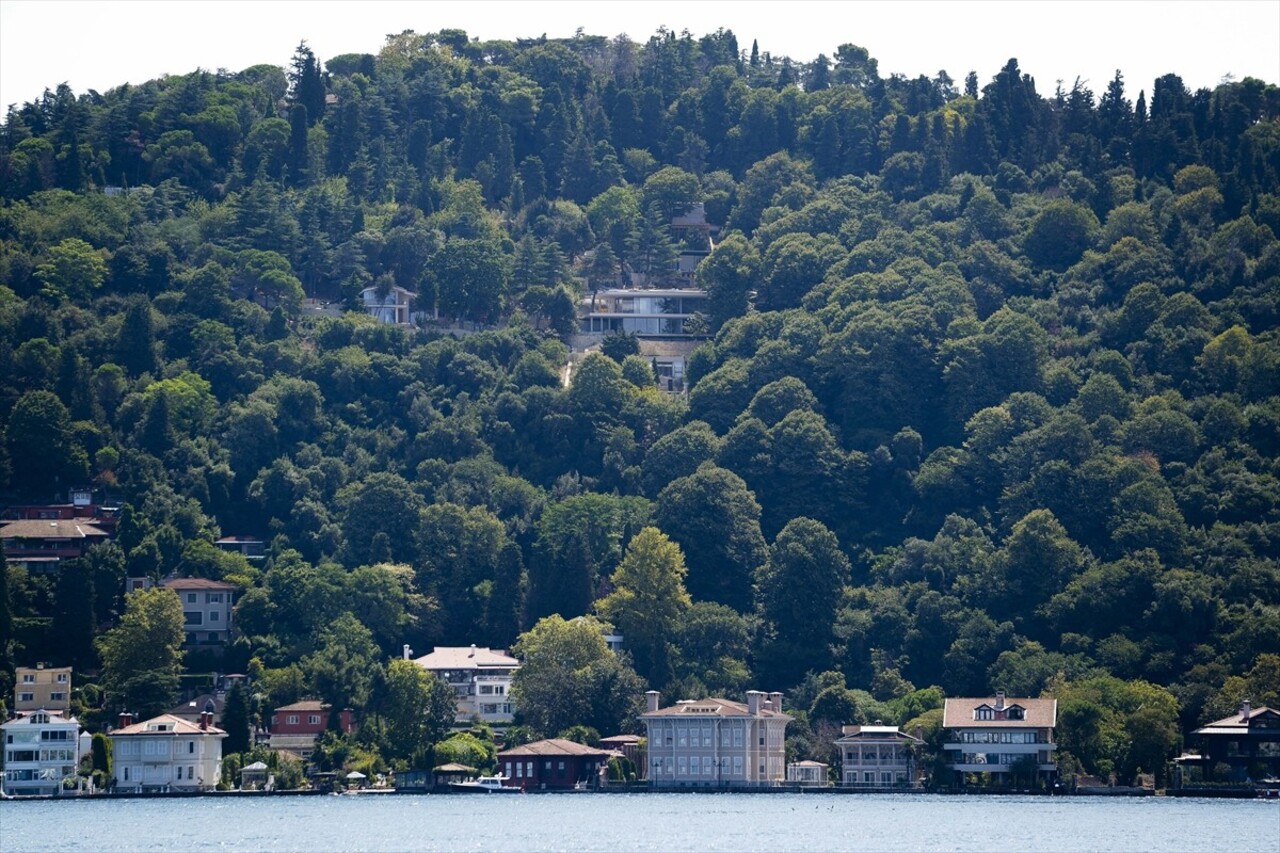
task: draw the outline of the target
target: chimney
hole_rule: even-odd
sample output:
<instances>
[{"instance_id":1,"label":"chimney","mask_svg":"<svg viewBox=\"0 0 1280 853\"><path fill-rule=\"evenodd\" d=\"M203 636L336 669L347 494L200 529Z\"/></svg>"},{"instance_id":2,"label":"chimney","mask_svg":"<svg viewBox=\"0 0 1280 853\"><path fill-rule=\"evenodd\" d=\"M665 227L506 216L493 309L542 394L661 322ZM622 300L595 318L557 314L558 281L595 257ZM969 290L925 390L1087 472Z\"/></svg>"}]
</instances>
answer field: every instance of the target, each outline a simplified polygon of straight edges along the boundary
<instances>
[{"instance_id":1,"label":"chimney","mask_svg":"<svg viewBox=\"0 0 1280 853\"><path fill-rule=\"evenodd\" d=\"M211 714L205 711L201 711L199 719L199 728L206 731L209 726Z\"/></svg>"},{"instance_id":2,"label":"chimney","mask_svg":"<svg viewBox=\"0 0 1280 853\"><path fill-rule=\"evenodd\" d=\"M1003 690L997 691L996 695L995 710L1003 710L1005 707L1005 694Z\"/></svg>"},{"instance_id":3,"label":"chimney","mask_svg":"<svg viewBox=\"0 0 1280 853\"><path fill-rule=\"evenodd\" d=\"M126 711L120 713L118 721L118 728L124 728L133 724L132 714Z\"/></svg>"},{"instance_id":4,"label":"chimney","mask_svg":"<svg viewBox=\"0 0 1280 853\"><path fill-rule=\"evenodd\" d=\"M646 701L647 713L655 713L659 708L660 692L655 690L646 691Z\"/></svg>"},{"instance_id":5,"label":"chimney","mask_svg":"<svg viewBox=\"0 0 1280 853\"><path fill-rule=\"evenodd\" d=\"M783 695L781 692L770 692L769 697L772 710L778 713L781 713L783 709L782 705Z\"/></svg>"},{"instance_id":6,"label":"chimney","mask_svg":"<svg viewBox=\"0 0 1280 853\"><path fill-rule=\"evenodd\" d=\"M764 695L761 691L751 690L747 692L748 708L749 713L753 716L759 715L761 708L761 700Z\"/></svg>"},{"instance_id":7,"label":"chimney","mask_svg":"<svg viewBox=\"0 0 1280 853\"><path fill-rule=\"evenodd\" d=\"M475 658L477 651L477 647L474 643L470 645L470 650L469 657Z\"/></svg>"},{"instance_id":8,"label":"chimney","mask_svg":"<svg viewBox=\"0 0 1280 853\"><path fill-rule=\"evenodd\" d=\"M410 660L412 655L412 650L409 644L403 644L402 651L403 659Z\"/></svg>"},{"instance_id":9,"label":"chimney","mask_svg":"<svg viewBox=\"0 0 1280 853\"><path fill-rule=\"evenodd\" d=\"M1251 704L1250 700L1246 698L1242 702L1240 710L1241 718L1241 722L1248 722L1251 714Z\"/></svg>"}]
</instances>

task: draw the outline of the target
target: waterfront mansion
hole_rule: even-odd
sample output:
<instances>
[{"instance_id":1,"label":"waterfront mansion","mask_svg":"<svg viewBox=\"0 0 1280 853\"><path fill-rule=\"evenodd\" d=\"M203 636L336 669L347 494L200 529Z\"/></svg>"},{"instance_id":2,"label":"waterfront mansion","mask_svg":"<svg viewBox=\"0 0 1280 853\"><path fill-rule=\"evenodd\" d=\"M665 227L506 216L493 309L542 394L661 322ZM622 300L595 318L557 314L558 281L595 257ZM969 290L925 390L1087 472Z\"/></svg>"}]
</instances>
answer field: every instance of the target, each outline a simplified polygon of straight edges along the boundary
<instances>
[{"instance_id":1,"label":"waterfront mansion","mask_svg":"<svg viewBox=\"0 0 1280 853\"><path fill-rule=\"evenodd\" d=\"M785 777L785 728L792 718L782 711L782 694L747 691L747 704L720 698L682 700L667 708L659 708L660 694L656 691L646 692L647 710L640 718L646 727L649 777L652 787L760 787L778 785Z\"/></svg>"}]
</instances>

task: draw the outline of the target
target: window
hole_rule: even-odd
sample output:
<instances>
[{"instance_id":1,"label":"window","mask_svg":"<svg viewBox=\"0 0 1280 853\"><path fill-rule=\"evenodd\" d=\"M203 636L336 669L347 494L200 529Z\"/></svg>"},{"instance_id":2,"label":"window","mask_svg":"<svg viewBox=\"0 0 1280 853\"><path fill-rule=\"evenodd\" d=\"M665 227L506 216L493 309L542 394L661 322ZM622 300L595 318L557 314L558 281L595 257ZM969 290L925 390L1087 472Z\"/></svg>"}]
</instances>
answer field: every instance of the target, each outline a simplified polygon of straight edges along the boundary
<instances>
[{"instance_id":1,"label":"window","mask_svg":"<svg viewBox=\"0 0 1280 853\"><path fill-rule=\"evenodd\" d=\"M700 756L696 755L690 757L690 775L701 775L701 761Z\"/></svg>"},{"instance_id":2,"label":"window","mask_svg":"<svg viewBox=\"0 0 1280 853\"><path fill-rule=\"evenodd\" d=\"M874 778L875 774L872 772L863 772L863 782L866 784L874 784Z\"/></svg>"},{"instance_id":3,"label":"window","mask_svg":"<svg viewBox=\"0 0 1280 853\"><path fill-rule=\"evenodd\" d=\"M186 596L186 600L188 604L196 604L198 597L196 593L188 593Z\"/></svg>"},{"instance_id":4,"label":"window","mask_svg":"<svg viewBox=\"0 0 1280 853\"><path fill-rule=\"evenodd\" d=\"M206 593L206 603L221 603L224 595L220 592Z\"/></svg>"},{"instance_id":5,"label":"window","mask_svg":"<svg viewBox=\"0 0 1280 853\"><path fill-rule=\"evenodd\" d=\"M733 729L733 747L742 747L744 742L743 730L739 727Z\"/></svg>"},{"instance_id":6,"label":"window","mask_svg":"<svg viewBox=\"0 0 1280 853\"><path fill-rule=\"evenodd\" d=\"M737 777L743 776L744 766L743 757L739 755L733 757L733 775Z\"/></svg>"},{"instance_id":7,"label":"window","mask_svg":"<svg viewBox=\"0 0 1280 853\"><path fill-rule=\"evenodd\" d=\"M975 712L975 719L983 721L994 720L994 712L992 708L984 706L979 708Z\"/></svg>"},{"instance_id":8,"label":"window","mask_svg":"<svg viewBox=\"0 0 1280 853\"><path fill-rule=\"evenodd\" d=\"M188 741L188 754L195 754L195 741Z\"/></svg>"},{"instance_id":9,"label":"window","mask_svg":"<svg viewBox=\"0 0 1280 853\"><path fill-rule=\"evenodd\" d=\"M543 768L545 772L549 773L552 768L552 760L544 760L544 766Z\"/></svg>"},{"instance_id":10,"label":"window","mask_svg":"<svg viewBox=\"0 0 1280 853\"><path fill-rule=\"evenodd\" d=\"M19 693L19 701L24 702L30 702L34 701L34 694L30 692Z\"/></svg>"},{"instance_id":11,"label":"window","mask_svg":"<svg viewBox=\"0 0 1280 853\"><path fill-rule=\"evenodd\" d=\"M35 683L35 675L33 674L27 673L23 675L22 680L24 684L31 684Z\"/></svg>"},{"instance_id":12,"label":"window","mask_svg":"<svg viewBox=\"0 0 1280 853\"><path fill-rule=\"evenodd\" d=\"M65 684L69 682L69 678L67 673L58 673L56 677L57 683L61 684Z\"/></svg>"},{"instance_id":13,"label":"window","mask_svg":"<svg viewBox=\"0 0 1280 853\"><path fill-rule=\"evenodd\" d=\"M523 762L515 762L515 778L523 778Z\"/></svg>"},{"instance_id":14,"label":"window","mask_svg":"<svg viewBox=\"0 0 1280 853\"><path fill-rule=\"evenodd\" d=\"M184 622L188 625L199 625L203 624L203 613L199 611L184 611Z\"/></svg>"},{"instance_id":15,"label":"window","mask_svg":"<svg viewBox=\"0 0 1280 853\"><path fill-rule=\"evenodd\" d=\"M220 622L220 613L215 610L209 613L210 622Z\"/></svg>"},{"instance_id":16,"label":"window","mask_svg":"<svg viewBox=\"0 0 1280 853\"><path fill-rule=\"evenodd\" d=\"M66 700L67 696L66 692L50 692L50 702L61 702Z\"/></svg>"},{"instance_id":17,"label":"window","mask_svg":"<svg viewBox=\"0 0 1280 853\"><path fill-rule=\"evenodd\" d=\"M130 768L126 766L123 769L123 781L130 781Z\"/></svg>"},{"instance_id":18,"label":"window","mask_svg":"<svg viewBox=\"0 0 1280 853\"><path fill-rule=\"evenodd\" d=\"M312 725L317 725L321 723L321 719L319 714L309 714L308 717L308 723Z\"/></svg>"},{"instance_id":19,"label":"window","mask_svg":"<svg viewBox=\"0 0 1280 853\"><path fill-rule=\"evenodd\" d=\"M680 747L684 747L688 746L688 730L684 727L679 727L677 740Z\"/></svg>"},{"instance_id":20,"label":"window","mask_svg":"<svg viewBox=\"0 0 1280 853\"><path fill-rule=\"evenodd\" d=\"M295 714L291 714L287 716L287 724L297 724L299 721L299 715Z\"/></svg>"},{"instance_id":21,"label":"window","mask_svg":"<svg viewBox=\"0 0 1280 853\"><path fill-rule=\"evenodd\" d=\"M564 761L558 761L558 770L562 772L566 770L566 766Z\"/></svg>"}]
</instances>

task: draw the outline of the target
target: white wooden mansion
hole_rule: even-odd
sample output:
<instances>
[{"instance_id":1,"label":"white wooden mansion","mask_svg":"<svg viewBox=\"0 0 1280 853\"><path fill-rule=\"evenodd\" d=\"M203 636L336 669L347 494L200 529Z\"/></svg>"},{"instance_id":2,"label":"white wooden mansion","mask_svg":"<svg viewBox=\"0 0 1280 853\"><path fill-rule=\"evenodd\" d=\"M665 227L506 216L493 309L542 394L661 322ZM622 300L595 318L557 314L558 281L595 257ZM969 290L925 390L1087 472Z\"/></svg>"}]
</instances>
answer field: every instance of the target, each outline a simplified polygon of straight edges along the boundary
<instances>
[{"instance_id":1,"label":"white wooden mansion","mask_svg":"<svg viewBox=\"0 0 1280 853\"><path fill-rule=\"evenodd\" d=\"M116 791L142 792L179 791L213 791L221 778L222 760L222 741L226 736L226 732L212 725L212 712L204 712L197 724L168 714L134 724L128 714L121 715L120 727L110 733L113 759L113 785Z\"/></svg>"}]
</instances>

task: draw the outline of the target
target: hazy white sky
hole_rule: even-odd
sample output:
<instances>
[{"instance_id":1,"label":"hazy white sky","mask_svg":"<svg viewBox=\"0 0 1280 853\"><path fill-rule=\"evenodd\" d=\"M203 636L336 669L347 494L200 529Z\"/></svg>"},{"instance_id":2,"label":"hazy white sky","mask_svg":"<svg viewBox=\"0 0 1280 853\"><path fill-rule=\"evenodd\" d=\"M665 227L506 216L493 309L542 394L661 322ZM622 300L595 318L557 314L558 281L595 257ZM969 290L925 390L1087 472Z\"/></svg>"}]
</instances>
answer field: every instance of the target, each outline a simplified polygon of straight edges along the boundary
<instances>
[{"instance_id":1,"label":"hazy white sky","mask_svg":"<svg viewBox=\"0 0 1280 853\"><path fill-rule=\"evenodd\" d=\"M1059 79L1069 86L1079 76L1099 95L1118 68L1123 72L1130 99L1164 73L1178 73L1189 88L1212 87L1228 74L1280 83L1280 0L896 0L731 0L649 0L420 0L352 2L339 0L0 0L0 106L28 101L66 81L78 94L202 68L237 70L259 63L286 65L299 41L306 39L320 60L342 53L377 52L387 33L460 28L479 38L568 37L579 27L589 34L613 36L623 32L641 43L661 26L699 36L722 27L733 30L744 50L756 39L761 50L807 62L847 41L866 47L879 62L881 74L933 75L942 68L959 81L972 69L984 84L1013 56L1043 94L1050 95Z\"/></svg>"}]
</instances>

